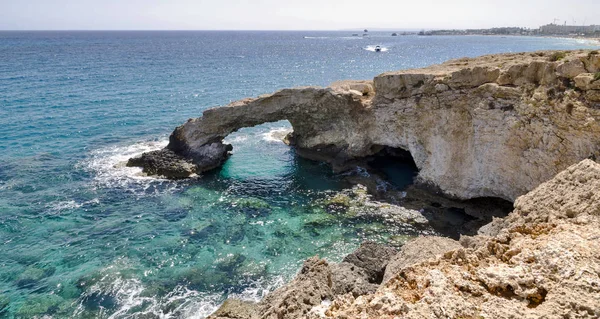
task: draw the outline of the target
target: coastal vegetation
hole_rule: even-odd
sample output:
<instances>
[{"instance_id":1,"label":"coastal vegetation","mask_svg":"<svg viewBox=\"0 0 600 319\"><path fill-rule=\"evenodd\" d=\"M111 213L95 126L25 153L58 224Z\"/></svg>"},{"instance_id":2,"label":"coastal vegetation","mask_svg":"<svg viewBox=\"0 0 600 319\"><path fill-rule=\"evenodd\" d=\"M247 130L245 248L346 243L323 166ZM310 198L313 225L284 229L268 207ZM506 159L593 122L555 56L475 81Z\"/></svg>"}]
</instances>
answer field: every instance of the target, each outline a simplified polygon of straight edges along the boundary
<instances>
[{"instance_id":1,"label":"coastal vegetation","mask_svg":"<svg viewBox=\"0 0 600 319\"><path fill-rule=\"evenodd\" d=\"M565 58L566 57L566 53L564 52L558 51L560 52L555 52L550 56L549 60L553 62L559 61Z\"/></svg>"}]
</instances>

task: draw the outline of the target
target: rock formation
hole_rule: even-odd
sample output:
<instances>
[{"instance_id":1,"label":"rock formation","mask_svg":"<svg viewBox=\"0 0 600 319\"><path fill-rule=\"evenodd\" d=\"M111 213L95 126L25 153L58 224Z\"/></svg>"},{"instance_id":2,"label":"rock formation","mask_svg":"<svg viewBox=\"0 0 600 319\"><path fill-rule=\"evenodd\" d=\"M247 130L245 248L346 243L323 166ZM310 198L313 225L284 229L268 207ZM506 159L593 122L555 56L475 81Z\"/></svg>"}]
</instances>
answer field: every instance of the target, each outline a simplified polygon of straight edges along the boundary
<instances>
[{"instance_id":1,"label":"rock formation","mask_svg":"<svg viewBox=\"0 0 600 319\"><path fill-rule=\"evenodd\" d=\"M307 260L293 281L269 294L264 300L255 304L234 299L229 299L208 319L248 319L263 318L267 319L292 318L304 318L328 300L333 300L334 296L347 294L358 296L375 292L381 282L388 260L396 254L396 250L386 246L371 242L365 242L353 253L349 255L340 264L331 264L324 260L314 257Z\"/></svg>"},{"instance_id":2,"label":"rock formation","mask_svg":"<svg viewBox=\"0 0 600 319\"><path fill-rule=\"evenodd\" d=\"M501 226L494 236L479 235L461 240L465 247L447 251L440 257L423 262L399 268L388 282L379 288L376 293L356 298L350 295L341 296L332 302L322 317L367 318L383 318L397 316L404 318L598 318L600 314L600 191L600 165L590 160L586 160L571 167L516 201L514 210L507 218L498 221Z\"/></svg>"},{"instance_id":3,"label":"rock formation","mask_svg":"<svg viewBox=\"0 0 600 319\"><path fill-rule=\"evenodd\" d=\"M514 211L505 218L496 220L479 235L461 238L460 242L440 237L420 237L406 244L397 254L381 245L369 244L362 246L340 264L331 264L315 257L308 260L294 281L270 294L259 304L243 303L246 312L235 311L242 302L228 302L215 314L234 313L239 315L214 317L243 319L266 318L290 319L297 318L522 318L600 318L600 208L600 164L590 160L585 160L568 168L549 181L516 200ZM382 282L369 281L368 271L385 269Z\"/></svg>"},{"instance_id":4,"label":"rock formation","mask_svg":"<svg viewBox=\"0 0 600 319\"><path fill-rule=\"evenodd\" d=\"M221 144L224 137L241 128L281 120L289 120L294 131L290 139L297 149L299 155L328 162L340 169L355 160L375 153L386 146L409 150L420 171L417 180L438 187L447 194L463 199L482 197L498 197L512 201L570 165L586 158L600 157L600 55L594 51L572 51L568 52L544 52L492 55L472 59L464 58L421 69L384 73L369 81L348 81L335 83L329 88L309 87L283 90L266 96L238 101L226 106L206 110L200 118L190 120L173 131L166 151L147 154L145 159L132 159L128 165L143 166L147 173L179 178L217 167L226 159L229 146Z\"/></svg>"}]
</instances>

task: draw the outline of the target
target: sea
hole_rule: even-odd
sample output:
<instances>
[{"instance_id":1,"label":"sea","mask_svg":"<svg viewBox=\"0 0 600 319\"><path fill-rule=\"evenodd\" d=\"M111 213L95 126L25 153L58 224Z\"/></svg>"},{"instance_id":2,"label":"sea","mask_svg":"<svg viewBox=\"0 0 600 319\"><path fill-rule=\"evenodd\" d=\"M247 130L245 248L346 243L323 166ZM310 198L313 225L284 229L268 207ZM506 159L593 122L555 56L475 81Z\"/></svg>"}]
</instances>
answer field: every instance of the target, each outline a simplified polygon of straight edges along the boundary
<instances>
[{"instance_id":1,"label":"sea","mask_svg":"<svg viewBox=\"0 0 600 319\"><path fill-rule=\"evenodd\" d=\"M0 32L0 318L205 318L228 297L258 300L293 277L306 258L316 255L336 262L367 240L393 244L414 234L380 220L353 218L324 209L322 202L337 192L349 187L345 173L333 173L328 165L299 158L280 138L291 126L286 120L239 130L226 138L235 149L224 166L191 180L174 181L142 175L139 169L124 166L128 158L166 146L170 132L188 119L201 116L202 110L289 87L314 85L322 87L341 79L370 79L385 71L423 67L450 59L494 53L560 49L597 48L597 44L585 40L527 37L471 36L391 36L391 32L370 32L368 36L353 36L351 31L327 32L305 31L283 32L236 31ZM411 183L415 172L391 169L390 186L400 189ZM377 45L383 48L382 52L374 52Z\"/></svg>"}]
</instances>

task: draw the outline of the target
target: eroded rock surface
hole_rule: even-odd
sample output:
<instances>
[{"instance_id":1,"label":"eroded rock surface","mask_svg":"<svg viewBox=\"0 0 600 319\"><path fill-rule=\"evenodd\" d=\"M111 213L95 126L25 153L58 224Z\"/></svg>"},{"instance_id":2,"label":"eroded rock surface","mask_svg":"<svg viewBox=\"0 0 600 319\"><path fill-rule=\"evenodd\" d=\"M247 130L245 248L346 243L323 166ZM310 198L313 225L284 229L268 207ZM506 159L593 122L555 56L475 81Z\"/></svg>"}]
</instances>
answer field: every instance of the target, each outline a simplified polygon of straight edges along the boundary
<instances>
[{"instance_id":1,"label":"eroded rock surface","mask_svg":"<svg viewBox=\"0 0 600 319\"><path fill-rule=\"evenodd\" d=\"M305 318L317 309L326 305L336 296L350 294L356 297L375 292L379 286L388 261L397 251L393 248L372 242L365 242L354 252L346 257L343 262L337 264L315 257L306 260L298 274L290 283L273 291L259 303L246 302L235 299L229 299L208 319L252 319L256 318L291 319Z\"/></svg>"},{"instance_id":2,"label":"eroded rock surface","mask_svg":"<svg viewBox=\"0 0 600 319\"><path fill-rule=\"evenodd\" d=\"M572 166L517 200L514 211L505 218L495 220L495 229L482 235L461 238L460 242L440 237L419 237L405 244L398 253L387 247L372 243L365 244L339 264L332 264L317 258L309 259L294 281L272 293L260 303L250 307L253 318L357 318L600 318L600 209L600 164L588 159ZM370 271L382 268L385 274L381 284L372 283Z\"/></svg>"},{"instance_id":3,"label":"eroded rock surface","mask_svg":"<svg viewBox=\"0 0 600 319\"><path fill-rule=\"evenodd\" d=\"M216 312L211 315L206 319L252 319L257 318L258 314L258 308L257 304L251 302L234 299L227 299Z\"/></svg>"},{"instance_id":4,"label":"eroded rock surface","mask_svg":"<svg viewBox=\"0 0 600 319\"><path fill-rule=\"evenodd\" d=\"M314 257L305 262L299 273L293 281L289 284L276 290L267 296L259 305L260 311L260 318L270 319L293 318L304 318L312 308L319 305L325 300L330 300L333 298L332 289L333 284L331 270L329 265L325 260Z\"/></svg>"},{"instance_id":5,"label":"eroded rock surface","mask_svg":"<svg viewBox=\"0 0 600 319\"><path fill-rule=\"evenodd\" d=\"M172 179L184 179L196 174L216 168L222 165L228 157L229 153L232 149L231 145L216 142L204 145L195 149L184 152L176 152L168 148L160 150L145 153L140 156L129 159L126 166L135 167L142 167L145 174L163 176Z\"/></svg>"},{"instance_id":6,"label":"eroded rock surface","mask_svg":"<svg viewBox=\"0 0 600 319\"><path fill-rule=\"evenodd\" d=\"M389 261L382 281L386 282L392 278L405 268L442 255L446 252L462 248L458 241L443 237L426 236L422 236L408 242L403 246L401 251L397 254Z\"/></svg>"},{"instance_id":7,"label":"eroded rock surface","mask_svg":"<svg viewBox=\"0 0 600 319\"><path fill-rule=\"evenodd\" d=\"M600 71L600 55L587 51L574 51L563 54L544 52L492 55L471 59L459 59L422 69L408 70L381 74L372 81L347 81L335 83L329 88L308 87L284 90L257 98L240 100L227 106L206 110L200 118L192 119L174 131L167 148L191 161L197 167L189 172L199 173L220 165L228 153L221 147L207 147L222 141L225 136L241 128L281 120L289 120L295 130L289 139L296 146L298 155L329 162L337 169L343 169L355 159L373 154L383 146L409 150L420 171L418 180L439 188L447 194L463 199L482 197L498 197L512 201L569 166L586 158L600 157L600 90L596 73ZM173 177L180 178L180 171L176 170ZM161 171L169 178L169 169ZM145 165L145 160L135 165Z\"/></svg>"},{"instance_id":8,"label":"eroded rock surface","mask_svg":"<svg viewBox=\"0 0 600 319\"><path fill-rule=\"evenodd\" d=\"M339 296L327 308L313 313L312 318L565 318L600 318L600 228L600 165L590 160L586 160L571 167L516 201L514 210L508 217L499 221L502 226L495 236L481 235L461 240L466 248L456 246L436 258L391 270L390 279L379 288L376 293L356 297L350 294Z\"/></svg>"}]
</instances>

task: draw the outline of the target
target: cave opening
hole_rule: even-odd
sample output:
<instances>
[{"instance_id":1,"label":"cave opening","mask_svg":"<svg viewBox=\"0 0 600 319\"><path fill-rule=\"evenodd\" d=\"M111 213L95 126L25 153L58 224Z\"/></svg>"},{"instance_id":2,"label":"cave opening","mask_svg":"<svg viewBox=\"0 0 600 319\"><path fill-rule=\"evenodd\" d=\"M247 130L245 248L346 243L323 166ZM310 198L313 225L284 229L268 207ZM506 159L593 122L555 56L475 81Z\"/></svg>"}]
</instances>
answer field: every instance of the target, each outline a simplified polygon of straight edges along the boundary
<instances>
[{"instance_id":1,"label":"cave opening","mask_svg":"<svg viewBox=\"0 0 600 319\"><path fill-rule=\"evenodd\" d=\"M414 183L415 179L419 172L419 170L410 152L401 148L378 145L374 145L371 149L374 154L367 159L368 169L379 175L388 183L396 189L401 190L405 189Z\"/></svg>"},{"instance_id":2,"label":"cave opening","mask_svg":"<svg viewBox=\"0 0 600 319\"><path fill-rule=\"evenodd\" d=\"M419 170L410 152L404 149L380 145L376 145L371 148L373 155L365 159L371 178L354 178L354 182L365 183L371 194L375 196L377 200L393 203L409 209L420 211L434 229L440 234L457 240L461 235L475 235L480 227L491 222L494 217L505 217L512 210L513 204L503 199L487 197L464 200L453 198L432 185L419 183L417 179ZM382 183L391 187L381 187Z\"/></svg>"}]
</instances>

